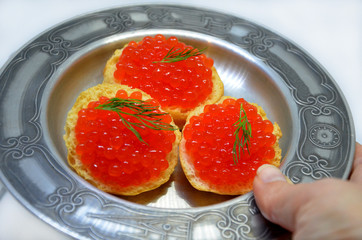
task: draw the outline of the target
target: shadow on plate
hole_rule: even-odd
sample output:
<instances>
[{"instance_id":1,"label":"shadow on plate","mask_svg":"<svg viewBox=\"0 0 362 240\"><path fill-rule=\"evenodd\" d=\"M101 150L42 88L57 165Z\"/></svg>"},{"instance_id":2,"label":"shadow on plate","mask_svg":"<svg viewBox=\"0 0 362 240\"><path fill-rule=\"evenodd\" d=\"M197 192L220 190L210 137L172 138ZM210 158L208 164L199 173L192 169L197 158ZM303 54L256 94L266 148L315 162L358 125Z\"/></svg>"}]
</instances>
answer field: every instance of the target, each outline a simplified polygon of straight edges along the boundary
<instances>
[{"instance_id":1,"label":"shadow on plate","mask_svg":"<svg viewBox=\"0 0 362 240\"><path fill-rule=\"evenodd\" d=\"M181 165L178 163L173 174L171 175L170 180L158 188L154 190L147 192L142 193L136 196L122 196L121 198L128 201L135 203L144 205L148 205L156 202L162 197L168 194L168 190L172 189L172 185L174 185L175 192L176 198L182 199L191 207L200 207L212 205L217 204L234 198L238 196L221 195L208 192L200 191L194 188L188 181L186 177L183 172Z\"/></svg>"}]
</instances>

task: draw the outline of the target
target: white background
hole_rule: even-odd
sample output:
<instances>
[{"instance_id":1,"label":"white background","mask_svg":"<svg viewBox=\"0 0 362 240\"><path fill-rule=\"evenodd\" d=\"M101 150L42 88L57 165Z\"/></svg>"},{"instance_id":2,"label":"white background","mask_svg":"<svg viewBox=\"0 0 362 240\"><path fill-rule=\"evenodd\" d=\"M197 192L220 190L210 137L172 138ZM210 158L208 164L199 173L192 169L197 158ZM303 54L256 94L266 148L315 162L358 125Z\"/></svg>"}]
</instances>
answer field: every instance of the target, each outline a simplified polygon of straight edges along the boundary
<instances>
[{"instance_id":1,"label":"white background","mask_svg":"<svg viewBox=\"0 0 362 240\"><path fill-rule=\"evenodd\" d=\"M171 1L89 0L34 0L30 1L24 0L0 0L0 68L4 65L14 52L39 34L55 25L65 21L78 15L118 6L146 3L156 3L179 4L203 7L224 12L250 20L266 27L294 42L314 57L335 80L343 93L350 107L354 121L357 141L362 142L362 111L360 105L362 101L362 1L356 0L231 0L193 0ZM5 193L2 198L0 192L0 240L45 240L70 239L30 213L9 194Z\"/></svg>"}]
</instances>

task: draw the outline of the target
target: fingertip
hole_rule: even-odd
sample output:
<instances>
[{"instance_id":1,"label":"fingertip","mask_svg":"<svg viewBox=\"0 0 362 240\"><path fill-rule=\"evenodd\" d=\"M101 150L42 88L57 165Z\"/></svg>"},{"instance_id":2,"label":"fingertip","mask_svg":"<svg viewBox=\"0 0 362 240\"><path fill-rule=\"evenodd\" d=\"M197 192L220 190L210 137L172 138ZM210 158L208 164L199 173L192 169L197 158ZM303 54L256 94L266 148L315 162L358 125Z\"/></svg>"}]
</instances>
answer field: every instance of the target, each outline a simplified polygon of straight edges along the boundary
<instances>
[{"instance_id":1,"label":"fingertip","mask_svg":"<svg viewBox=\"0 0 362 240\"><path fill-rule=\"evenodd\" d=\"M257 169L256 176L254 179L253 188L254 186L254 193L257 203L261 209L262 212L265 217L269 220L271 220L269 216L269 207L270 199L273 195L269 193L271 189L269 185L274 182L286 182L286 180L284 176L280 170L276 167L272 165L266 164L264 164Z\"/></svg>"},{"instance_id":2,"label":"fingertip","mask_svg":"<svg viewBox=\"0 0 362 240\"><path fill-rule=\"evenodd\" d=\"M281 172L279 168L278 168L273 165L265 164L261 166L260 166L257 171L257 175L263 183L268 183L278 181L286 181L286 179L282 172Z\"/></svg>"},{"instance_id":3,"label":"fingertip","mask_svg":"<svg viewBox=\"0 0 362 240\"><path fill-rule=\"evenodd\" d=\"M289 189L287 186L290 186L290 182L283 174L280 169L274 166L268 164L260 166L258 170L253 184L255 200L263 216L270 221L275 223L280 224L290 230L293 226L284 223L293 221L286 221L282 215L280 210L283 206L282 202L286 202L289 194L284 190Z\"/></svg>"}]
</instances>

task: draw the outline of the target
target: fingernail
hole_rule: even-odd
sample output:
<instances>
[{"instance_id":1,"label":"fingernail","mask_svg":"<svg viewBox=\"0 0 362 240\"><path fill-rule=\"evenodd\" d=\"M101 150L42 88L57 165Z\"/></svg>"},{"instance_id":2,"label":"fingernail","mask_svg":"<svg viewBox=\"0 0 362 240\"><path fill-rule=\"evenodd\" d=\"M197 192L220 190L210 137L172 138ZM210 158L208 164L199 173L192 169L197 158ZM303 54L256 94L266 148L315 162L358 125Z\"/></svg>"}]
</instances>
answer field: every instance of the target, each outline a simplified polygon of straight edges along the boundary
<instances>
[{"instance_id":1,"label":"fingernail","mask_svg":"<svg viewBox=\"0 0 362 240\"><path fill-rule=\"evenodd\" d=\"M268 183L278 181L286 181L286 179L285 177L280 170L280 169L272 165L267 164L263 164L265 165L260 166L257 171L257 174L264 183Z\"/></svg>"}]
</instances>

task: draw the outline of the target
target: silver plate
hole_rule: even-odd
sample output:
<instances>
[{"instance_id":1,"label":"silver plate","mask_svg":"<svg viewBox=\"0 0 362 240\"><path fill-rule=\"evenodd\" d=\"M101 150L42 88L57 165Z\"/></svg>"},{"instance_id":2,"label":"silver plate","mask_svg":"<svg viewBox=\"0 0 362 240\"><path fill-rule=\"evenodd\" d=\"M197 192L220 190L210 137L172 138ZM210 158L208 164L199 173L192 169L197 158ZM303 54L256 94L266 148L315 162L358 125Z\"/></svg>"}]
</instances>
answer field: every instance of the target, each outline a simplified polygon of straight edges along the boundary
<instances>
[{"instance_id":1,"label":"silver plate","mask_svg":"<svg viewBox=\"0 0 362 240\"><path fill-rule=\"evenodd\" d=\"M148 5L123 7L94 13L75 18L57 26L38 36L17 52L0 72L0 178L8 189L35 215L64 232L79 239L268 239L284 237L288 232L264 220L255 204L252 192L235 198L196 191L189 185L178 165L170 181L158 189L133 197L118 197L99 191L75 174L66 163L66 149L62 138L66 114L81 91L102 82L102 72L105 62L116 48L120 48L128 41L159 33L169 36L174 35L183 41L198 47L207 47L207 54L215 60L215 65L225 85L225 95L240 97L263 106L271 120L279 123L284 134L280 144L283 151L281 169L294 183L309 182L326 177L347 178L350 171L354 149L354 127L346 101L336 84L320 65L299 47L280 36L260 26L246 20L218 12L183 6Z\"/></svg>"}]
</instances>

